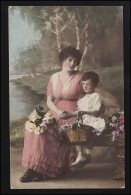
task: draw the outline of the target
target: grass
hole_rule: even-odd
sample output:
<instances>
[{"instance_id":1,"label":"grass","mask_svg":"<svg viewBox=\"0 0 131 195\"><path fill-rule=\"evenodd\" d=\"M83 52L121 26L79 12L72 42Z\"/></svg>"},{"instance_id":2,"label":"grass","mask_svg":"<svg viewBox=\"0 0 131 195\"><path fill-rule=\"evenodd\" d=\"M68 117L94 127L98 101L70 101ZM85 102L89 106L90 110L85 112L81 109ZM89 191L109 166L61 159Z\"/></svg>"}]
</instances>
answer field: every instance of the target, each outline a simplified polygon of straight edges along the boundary
<instances>
[{"instance_id":1,"label":"grass","mask_svg":"<svg viewBox=\"0 0 131 195\"><path fill-rule=\"evenodd\" d=\"M13 147L18 147L22 145L23 144L24 132L24 125L27 120L27 118L24 118L19 120L13 121L11 121L10 124L10 145Z\"/></svg>"}]
</instances>

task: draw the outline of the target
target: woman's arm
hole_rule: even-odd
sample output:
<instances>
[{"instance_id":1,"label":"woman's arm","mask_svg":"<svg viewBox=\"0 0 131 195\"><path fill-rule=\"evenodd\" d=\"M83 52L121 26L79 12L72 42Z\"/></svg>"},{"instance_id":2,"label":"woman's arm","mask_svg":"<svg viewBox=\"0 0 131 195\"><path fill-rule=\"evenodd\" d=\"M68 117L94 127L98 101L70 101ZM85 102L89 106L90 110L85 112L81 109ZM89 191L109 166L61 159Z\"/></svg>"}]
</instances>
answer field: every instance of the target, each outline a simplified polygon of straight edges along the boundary
<instances>
[{"instance_id":1,"label":"woman's arm","mask_svg":"<svg viewBox=\"0 0 131 195\"><path fill-rule=\"evenodd\" d=\"M56 106L54 102L54 98L51 96L47 96L47 106L58 115L59 118L65 118L66 117L66 113L65 113Z\"/></svg>"}]
</instances>

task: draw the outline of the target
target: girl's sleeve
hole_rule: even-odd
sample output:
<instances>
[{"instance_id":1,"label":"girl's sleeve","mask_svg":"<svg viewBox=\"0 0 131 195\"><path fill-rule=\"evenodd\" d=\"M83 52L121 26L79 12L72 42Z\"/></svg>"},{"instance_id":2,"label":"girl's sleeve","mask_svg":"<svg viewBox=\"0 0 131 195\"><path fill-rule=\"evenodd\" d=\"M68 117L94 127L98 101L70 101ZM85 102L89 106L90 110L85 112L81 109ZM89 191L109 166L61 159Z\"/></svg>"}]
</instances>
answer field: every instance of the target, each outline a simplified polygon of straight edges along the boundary
<instances>
[{"instance_id":1,"label":"girl's sleeve","mask_svg":"<svg viewBox=\"0 0 131 195\"><path fill-rule=\"evenodd\" d=\"M102 103L102 99L100 95L99 94L95 94L94 98L93 99L93 110L94 110L98 111L101 107Z\"/></svg>"},{"instance_id":2,"label":"girl's sleeve","mask_svg":"<svg viewBox=\"0 0 131 195\"><path fill-rule=\"evenodd\" d=\"M51 76L50 78L47 85L47 91L46 92L47 96L52 96L52 85Z\"/></svg>"}]
</instances>

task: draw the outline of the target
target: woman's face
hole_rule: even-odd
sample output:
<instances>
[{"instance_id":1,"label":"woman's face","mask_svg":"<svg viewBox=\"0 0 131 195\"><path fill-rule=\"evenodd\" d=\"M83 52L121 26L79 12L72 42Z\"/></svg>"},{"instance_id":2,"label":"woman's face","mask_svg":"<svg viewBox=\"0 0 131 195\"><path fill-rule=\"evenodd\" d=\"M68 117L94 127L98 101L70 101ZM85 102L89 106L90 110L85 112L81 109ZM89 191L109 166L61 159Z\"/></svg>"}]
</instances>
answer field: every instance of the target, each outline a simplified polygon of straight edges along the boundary
<instances>
[{"instance_id":1,"label":"woman's face","mask_svg":"<svg viewBox=\"0 0 131 195\"><path fill-rule=\"evenodd\" d=\"M91 80L92 79L88 79L90 80L82 81L82 87L85 93L88 94L92 93L93 92L95 87L94 86Z\"/></svg>"},{"instance_id":2,"label":"woman's face","mask_svg":"<svg viewBox=\"0 0 131 195\"><path fill-rule=\"evenodd\" d=\"M66 58L63 62L63 69L69 71L70 71L74 70L77 65L76 58L69 56L71 57Z\"/></svg>"}]
</instances>

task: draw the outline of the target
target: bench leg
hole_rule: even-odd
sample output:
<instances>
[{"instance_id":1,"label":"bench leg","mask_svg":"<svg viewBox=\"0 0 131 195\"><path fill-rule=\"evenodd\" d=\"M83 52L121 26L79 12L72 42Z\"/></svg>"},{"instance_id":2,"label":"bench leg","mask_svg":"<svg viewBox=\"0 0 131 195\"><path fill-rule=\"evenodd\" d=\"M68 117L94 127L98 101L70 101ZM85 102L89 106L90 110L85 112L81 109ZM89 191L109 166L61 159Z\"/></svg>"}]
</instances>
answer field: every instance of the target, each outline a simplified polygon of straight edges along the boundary
<instances>
[{"instance_id":1,"label":"bench leg","mask_svg":"<svg viewBox=\"0 0 131 195\"><path fill-rule=\"evenodd\" d=\"M119 134L117 140L115 142L115 146L114 144L115 148L116 164L116 170L115 168L113 179L120 180L124 180L125 178L125 143L124 134Z\"/></svg>"},{"instance_id":2,"label":"bench leg","mask_svg":"<svg viewBox=\"0 0 131 195\"><path fill-rule=\"evenodd\" d=\"M118 180L124 180L125 178L125 138L123 133L119 133L117 139L115 141L111 141L112 136L111 132L110 134L103 134L101 144L103 140L103 144L105 144L107 146L113 146L114 148L114 152L116 160L116 165L115 170L113 174L113 179Z\"/></svg>"}]
</instances>

